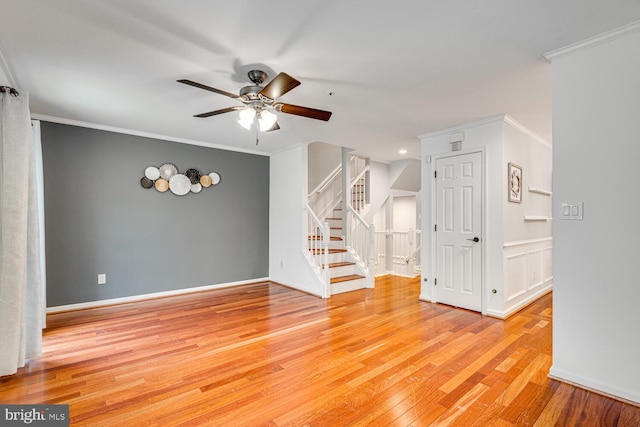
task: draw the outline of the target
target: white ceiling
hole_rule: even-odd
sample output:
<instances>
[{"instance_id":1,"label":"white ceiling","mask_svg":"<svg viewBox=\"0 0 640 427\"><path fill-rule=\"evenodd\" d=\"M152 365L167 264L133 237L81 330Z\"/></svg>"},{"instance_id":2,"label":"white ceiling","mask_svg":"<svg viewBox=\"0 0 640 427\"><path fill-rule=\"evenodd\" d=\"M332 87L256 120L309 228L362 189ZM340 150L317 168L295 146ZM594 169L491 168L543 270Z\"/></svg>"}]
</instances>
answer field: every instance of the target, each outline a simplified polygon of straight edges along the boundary
<instances>
[{"instance_id":1,"label":"white ceiling","mask_svg":"<svg viewBox=\"0 0 640 427\"><path fill-rule=\"evenodd\" d=\"M348 147L379 160L392 161L407 157L419 157L418 135L505 113L546 140L551 140L551 98L550 65L543 59L542 54L640 20L640 0L417 0L409 1L353 0L273 1L145 0L0 0L0 39L3 49L5 80L30 93L31 111L36 115L108 126L269 154L295 144L317 141ZM255 135L236 124L237 112L203 119L191 117L195 114L241 104L232 99L175 82L180 78L190 79L233 93L249 83L245 73L252 68L262 68L272 77L283 70L303 83L280 99L284 102L332 111L334 115L328 123L281 113L279 120L282 130L260 135L260 144L255 147ZM398 154L399 148L407 148L408 154Z\"/></svg>"}]
</instances>

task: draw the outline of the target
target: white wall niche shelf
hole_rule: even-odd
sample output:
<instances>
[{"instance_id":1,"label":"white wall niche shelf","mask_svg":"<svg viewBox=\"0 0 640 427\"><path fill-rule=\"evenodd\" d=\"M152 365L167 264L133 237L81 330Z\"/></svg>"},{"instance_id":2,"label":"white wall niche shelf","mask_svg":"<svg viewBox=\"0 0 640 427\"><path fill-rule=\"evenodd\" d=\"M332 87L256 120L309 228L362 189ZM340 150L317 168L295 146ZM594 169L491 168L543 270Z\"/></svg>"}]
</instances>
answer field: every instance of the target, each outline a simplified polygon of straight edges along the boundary
<instances>
[{"instance_id":1,"label":"white wall niche shelf","mask_svg":"<svg viewBox=\"0 0 640 427\"><path fill-rule=\"evenodd\" d=\"M548 196L550 196L552 195L552 191L547 190L534 187L528 187L528 191L530 192Z\"/></svg>"},{"instance_id":2,"label":"white wall niche shelf","mask_svg":"<svg viewBox=\"0 0 640 427\"><path fill-rule=\"evenodd\" d=\"M553 219L551 218L546 216L538 215L525 215L524 218L525 221L547 221Z\"/></svg>"}]
</instances>

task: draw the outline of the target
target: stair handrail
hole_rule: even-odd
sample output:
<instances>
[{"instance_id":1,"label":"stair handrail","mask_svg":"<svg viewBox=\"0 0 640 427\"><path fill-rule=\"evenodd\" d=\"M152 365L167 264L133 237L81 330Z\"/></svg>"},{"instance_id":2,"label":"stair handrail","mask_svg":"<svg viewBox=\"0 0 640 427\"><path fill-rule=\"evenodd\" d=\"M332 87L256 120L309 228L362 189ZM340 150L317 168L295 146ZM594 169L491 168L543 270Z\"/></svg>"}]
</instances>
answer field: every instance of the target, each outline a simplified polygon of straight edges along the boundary
<instances>
[{"instance_id":1,"label":"stair handrail","mask_svg":"<svg viewBox=\"0 0 640 427\"><path fill-rule=\"evenodd\" d=\"M335 180L340 174L342 170L342 165L338 164L334 170L309 194L309 198L311 199L316 196L320 193L324 191L330 184L331 186L331 181Z\"/></svg>"},{"instance_id":2,"label":"stair handrail","mask_svg":"<svg viewBox=\"0 0 640 427\"><path fill-rule=\"evenodd\" d=\"M405 263L407 264L412 260L416 260L417 258L417 254L421 252L421 246L419 246L405 259Z\"/></svg>"},{"instance_id":3,"label":"stair handrail","mask_svg":"<svg viewBox=\"0 0 640 427\"><path fill-rule=\"evenodd\" d=\"M335 207L339 204L342 197L342 167L341 165L322 183L324 183L308 196L308 204L319 218L326 218Z\"/></svg>"},{"instance_id":4,"label":"stair handrail","mask_svg":"<svg viewBox=\"0 0 640 427\"><path fill-rule=\"evenodd\" d=\"M303 251L308 261L321 282L322 286L322 298L328 298L330 294L329 261L330 228L328 223L322 223L309 204L305 202L304 210L307 214L307 231L305 239L303 239Z\"/></svg>"},{"instance_id":5,"label":"stair handrail","mask_svg":"<svg viewBox=\"0 0 640 427\"><path fill-rule=\"evenodd\" d=\"M316 188L309 193L309 199L316 197L319 193L323 192L330 184L331 186L331 181L335 180L339 176L342 171L342 164L338 164L335 168L320 184L316 186ZM359 158L355 156L351 156L350 159L353 163Z\"/></svg>"}]
</instances>

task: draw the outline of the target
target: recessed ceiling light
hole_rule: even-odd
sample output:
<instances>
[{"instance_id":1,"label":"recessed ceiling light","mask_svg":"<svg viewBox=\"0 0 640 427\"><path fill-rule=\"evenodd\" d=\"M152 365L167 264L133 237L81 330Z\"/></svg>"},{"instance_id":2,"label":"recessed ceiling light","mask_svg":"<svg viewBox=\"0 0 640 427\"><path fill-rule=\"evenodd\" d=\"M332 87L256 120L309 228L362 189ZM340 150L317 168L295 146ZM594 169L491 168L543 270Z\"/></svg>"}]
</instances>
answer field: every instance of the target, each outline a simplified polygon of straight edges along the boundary
<instances>
[{"instance_id":1,"label":"recessed ceiling light","mask_svg":"<svg viewBox=\"0 0 640 427\"><path fill-rule=\"evenodd\" d=\"M407 152L407 150L405 149L400 149L399 152L399 154L406 154Z\"/></svg>"}]
</instances>

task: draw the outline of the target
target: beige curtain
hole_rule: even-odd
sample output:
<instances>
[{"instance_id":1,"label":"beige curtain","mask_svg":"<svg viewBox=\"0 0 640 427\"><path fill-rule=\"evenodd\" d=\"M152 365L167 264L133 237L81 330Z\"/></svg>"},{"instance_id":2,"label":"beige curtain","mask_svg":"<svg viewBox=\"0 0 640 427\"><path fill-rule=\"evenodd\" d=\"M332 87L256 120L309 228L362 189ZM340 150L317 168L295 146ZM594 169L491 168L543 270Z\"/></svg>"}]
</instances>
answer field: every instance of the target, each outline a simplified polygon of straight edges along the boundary
<instances>
[{"instance_id":1,"label":"beige curtain","mask_svg":"<svg viewBox=\"0 0 640 427\"><path fill-rule=\"evenodd\" d=\"M43 307L40 255L39 211L33 136L31 126L27 92L19 91L17 96L6 91L0 93L1 98L0 109L0 376L13 374L31 358L40 355L42 344Z\"/></svg>"}]
</instances>

